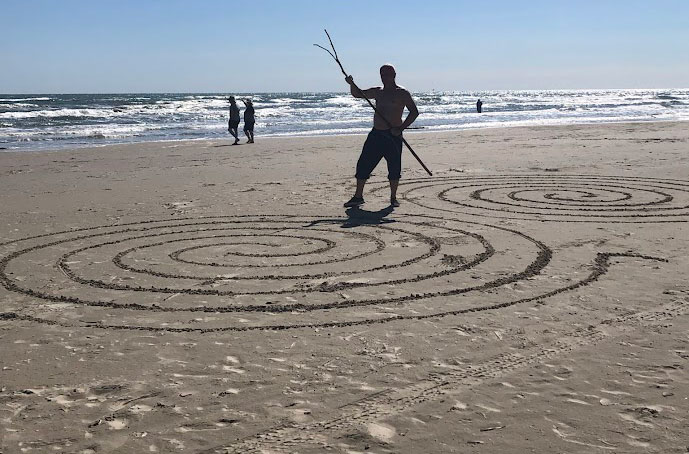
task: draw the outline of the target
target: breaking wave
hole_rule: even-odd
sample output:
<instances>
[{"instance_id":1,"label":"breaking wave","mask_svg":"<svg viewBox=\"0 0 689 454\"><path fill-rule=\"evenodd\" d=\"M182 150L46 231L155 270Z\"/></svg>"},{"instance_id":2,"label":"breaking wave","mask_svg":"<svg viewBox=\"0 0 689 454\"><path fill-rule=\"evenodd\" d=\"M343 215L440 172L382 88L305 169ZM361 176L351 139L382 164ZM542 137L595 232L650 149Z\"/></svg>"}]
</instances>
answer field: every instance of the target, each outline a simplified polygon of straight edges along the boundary
<instances>
[{"instance_id":1,"label":"breaking wave","mask_svg":"<svg viewBox=\"0 0 689 454\"><path fill-rule=\"evenodd\" d=\"M167 140L227 138L228 94L119 94L114 95L0 95L0 147L7 149L63 148L99 144ZM547 90L413 93L421 113L414 126L430 130L449 130L504 126L553 125L608 122L689 120L689 89L636 90ZM236 98L252 97L256 110L256 131L259 136L288 136L362 133L371 128L372 114L367 104L344 93L237 93ZM477 114L474 105L479 97L483 102L483 114Z\"/></svg>"}]
</instances>

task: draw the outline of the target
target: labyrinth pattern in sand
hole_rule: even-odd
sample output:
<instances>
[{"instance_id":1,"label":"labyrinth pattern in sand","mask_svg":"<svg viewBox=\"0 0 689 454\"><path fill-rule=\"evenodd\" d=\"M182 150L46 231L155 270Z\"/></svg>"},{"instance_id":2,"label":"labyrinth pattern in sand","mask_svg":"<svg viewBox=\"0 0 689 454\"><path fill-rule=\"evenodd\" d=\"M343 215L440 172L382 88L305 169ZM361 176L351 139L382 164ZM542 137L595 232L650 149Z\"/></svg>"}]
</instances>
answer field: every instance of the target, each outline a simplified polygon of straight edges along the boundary
<instances>
[{"instance_id":1,"label":"labyrinth pattern in sand","mask_svg":"<svg viewBox=\"0 0 689 454\"><path fill-rule=\"evenodd\" d=\"M687 222L689 218L689 182L680 180L622 176L577 175L551 173L543 174L487 175L478 174L404 181L400 183L401 198L426 210L503 219L516 219L542 221L614 223L646 223ZM375 189L384 192L385 186L381 185Z\"/></svg>"},{"instance_id":2,"label":"labyrinth pattern in sand","mask_svg":"<svg viewBox=\"0 0 689 454\"><path fill-rule=\"evenodd\" d=\"M495 309L541 299L590 283L604 273L613 254L599 253L590 267L589 275L563 287L537 285L514 300L511 286L528 281L549 266L554 254L544 243L516 230L479 223L420 216L399 217L392 222L362 218L338 219L273 215L211 218L198 220L152 221L116 226L103 226L12 241L1 244L0 281L7 290L25 296L16 309L2 313L3 319L18 318L54 324L160 331L192 331L201 332L345 326L434 317ZM428 291L419 291L417 284L423 281Z\"/></svg>"},{"instance_id":3,"label":"labyrinth pattern in sand","mask_svg":"<svg viewBox=\"0 0 689 454\"><path fill-rule=\"evenodd\" d=\"M545 174L533 175L464 176L403 182L403 199L444 216L395 215L393 220L362 211L344 219L282 215L232 216L145 222L87 228L8 241L0 244L0 282L8 290L25 296L19 306L1 313L3 318L22 318L48 323L107 328L207 332L344 326L440 316L495 309L542 298L587 284L601 275L612 254L601 253L593 259L588 276L562 288L544 287L517 300L499 294L508 286L526 281L543 272L553 259L553 252L539 240L514 229L457 219L449 213L562 222L686 222L689 217L689 184L680 181L643 178Z\"/></svg>"}]
</instances>

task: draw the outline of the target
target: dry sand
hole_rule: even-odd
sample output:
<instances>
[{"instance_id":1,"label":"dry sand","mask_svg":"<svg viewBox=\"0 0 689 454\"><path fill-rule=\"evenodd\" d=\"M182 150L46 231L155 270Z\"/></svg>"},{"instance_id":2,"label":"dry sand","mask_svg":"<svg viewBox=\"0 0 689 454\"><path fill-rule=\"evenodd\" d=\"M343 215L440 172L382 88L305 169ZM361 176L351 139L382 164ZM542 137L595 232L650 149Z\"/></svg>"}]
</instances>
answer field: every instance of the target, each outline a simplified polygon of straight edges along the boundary
<instances>
[{"instance_id":1,"label":"dry sand","mask_svg":"<svg viewBox=\"0 0 689 454\"><path fill-rule=\"evenodd\" d=\"M389 210L384 164L367 187L364 209L345 212L341 204L352 195L352 173L364 136L275 139L234 147L208 141L135 144L59 152L0 153L0 453L120 453L169 452L300 453L334 452L349 453L682 453L689 447L689 234L689 127L679 122L500 129L416 134L406 136L436 175L429 179L407 153L399 209Z\"/></svg>"}]
</instances>

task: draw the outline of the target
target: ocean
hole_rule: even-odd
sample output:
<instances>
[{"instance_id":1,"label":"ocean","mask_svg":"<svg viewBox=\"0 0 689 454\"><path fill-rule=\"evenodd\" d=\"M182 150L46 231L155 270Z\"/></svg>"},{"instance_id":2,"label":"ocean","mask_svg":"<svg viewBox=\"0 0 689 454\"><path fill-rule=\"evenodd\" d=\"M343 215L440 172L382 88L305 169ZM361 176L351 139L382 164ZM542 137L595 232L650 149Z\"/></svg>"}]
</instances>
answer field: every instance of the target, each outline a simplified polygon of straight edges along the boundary
<instances>
[{"instance_id":1,"label":"ocean","mask_svg":"<svg viewBox=\"0 0 689 454\"><path fill-rule=\"evenodd\" d=\"M209 139L230 138L227 131L228 109L227 94L118 94L0 95L0 149L8 151L58 149L119 143L172 140ZM429 131L507 126L554 125L611 122L689 120L689 89L620 89L616 90L545 90L413 93L421 114L413 126ZM233 93L238 98L252 98L256 111L256 137L297 136L364 133L372 127L372 111L364 100L355 99L346 93ZM480 98L483 103L483 114L476 113L476 101Z\"/></svg>"}]
</instances>

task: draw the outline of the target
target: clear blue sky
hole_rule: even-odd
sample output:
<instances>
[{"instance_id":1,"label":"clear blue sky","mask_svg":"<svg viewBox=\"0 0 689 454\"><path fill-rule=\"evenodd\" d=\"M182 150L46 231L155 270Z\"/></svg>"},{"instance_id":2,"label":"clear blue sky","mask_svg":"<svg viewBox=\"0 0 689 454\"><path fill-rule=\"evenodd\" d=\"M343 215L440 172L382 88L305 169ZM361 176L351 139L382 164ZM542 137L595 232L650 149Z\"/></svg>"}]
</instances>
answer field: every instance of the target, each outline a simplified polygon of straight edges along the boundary
<instances>
[{"instance_id":1,"label":"clear blue sky","mask_svg":"<svg viewBox=\"0 0 689 454\"><path fill-rule=\"evenodd\" d=\"M346 87L335 63L312 43L326 43L322 28L329 29L345 67L363 87L380 83L376 72L381 63L391 62L397 67L398 83L414 91L449 90L580 88L665 88L689 86L689 0L503 0L487 1L433 0L417 1L362 0L344 1L316 0L0 0L0 93L207 92L344 91Z\"/></svg>"}]
</instances>

